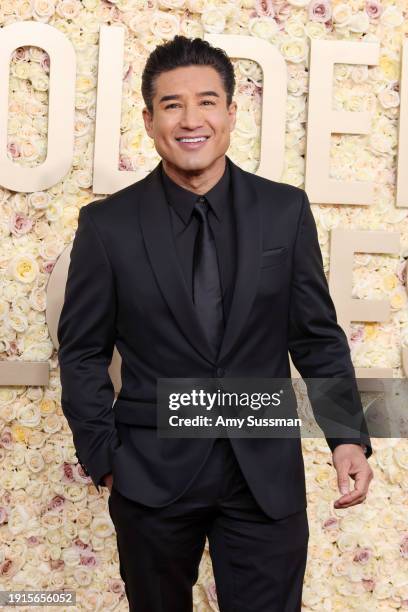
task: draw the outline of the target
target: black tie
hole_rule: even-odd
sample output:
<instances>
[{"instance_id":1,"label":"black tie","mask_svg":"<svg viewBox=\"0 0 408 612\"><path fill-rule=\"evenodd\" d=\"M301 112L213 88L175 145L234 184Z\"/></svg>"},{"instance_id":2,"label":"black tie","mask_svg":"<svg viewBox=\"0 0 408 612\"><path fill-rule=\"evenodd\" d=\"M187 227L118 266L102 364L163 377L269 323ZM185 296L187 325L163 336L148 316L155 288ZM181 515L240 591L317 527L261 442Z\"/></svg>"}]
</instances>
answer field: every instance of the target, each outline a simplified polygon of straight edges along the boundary
<instances>
[{"instance_id":1,"label":"black tie","mask_svg":"<svg viewBox=\"0 0 408 612\"><path fill-rule=\"evenodd\" d=\"M216 359L222 338L224 327L222 297L215 241L208 219L208 213L209 207L205 197L201 196L194 205L194 212L200 221L200 225L195 243L193 281L193 301L200 321L211 346L213 347Z\"/></svg>"}]
</instances>

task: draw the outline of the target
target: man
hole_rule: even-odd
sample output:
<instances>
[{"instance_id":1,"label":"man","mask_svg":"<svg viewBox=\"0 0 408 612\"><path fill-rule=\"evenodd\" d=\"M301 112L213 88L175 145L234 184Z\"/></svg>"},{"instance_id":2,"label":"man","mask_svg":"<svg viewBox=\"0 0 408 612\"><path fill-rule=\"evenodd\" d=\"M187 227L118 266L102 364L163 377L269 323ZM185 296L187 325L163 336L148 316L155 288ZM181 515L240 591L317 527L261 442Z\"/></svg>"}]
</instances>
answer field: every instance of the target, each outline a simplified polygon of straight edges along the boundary
<instances>
[{"instance_id":1,"label":"man","mask_svg":"<svg viewBox=\"0 0 408 612\"><path fill-rule=\"evenodd\" d=\"M162 160L148 176L101 201L82 207L72 250L64 303L58 329L63 411L71 428L78 457L96 485L105 484L110 491L109 510L116 529L121 571L131 611L140 612L186 612L192 610L192 588L197 579L199 564L207 536L221 612L292 612L300 610L308 541L304 464L299 438L159 438L156 428L156 383L158 378L290 377L289 354L303 378L347 377L352 385L355 411L361 411L347 339L337 322L323 270L315 223L305 191L244 172L226 156L236 119L233 66L225 53L202 40L178 37L152 51L142 75L144 125ZM366 460L372 452L369 436L362 431L360 439L328 438L342 496L334 503L338 509L364 502L372 472ZM114 389L107 371L115 344L122 358L122 387L112 410ZM355 479L355 490L348 492L349 476Z\"/></svg>"}]
</instances>

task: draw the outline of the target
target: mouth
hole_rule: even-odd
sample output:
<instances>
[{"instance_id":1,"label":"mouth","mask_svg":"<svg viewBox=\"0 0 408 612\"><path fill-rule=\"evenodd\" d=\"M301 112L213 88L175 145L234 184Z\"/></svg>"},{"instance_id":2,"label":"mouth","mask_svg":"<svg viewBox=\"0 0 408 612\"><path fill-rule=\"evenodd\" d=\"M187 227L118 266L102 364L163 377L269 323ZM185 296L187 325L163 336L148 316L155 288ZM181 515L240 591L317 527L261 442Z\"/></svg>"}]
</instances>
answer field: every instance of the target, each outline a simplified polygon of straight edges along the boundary
<instances>
[{"instance_id":1,"label":"mouth","mask_svg":"<svg viewBox=\"0 0 408 612\"><path fill-rule=\"evenodd\" d=\"M207 141L211 137L206 135L199 135L201 136L189 137L176 137L176 139L179 144L183 149L190 150L201 148Z\"/></svg>"}]
</instances>

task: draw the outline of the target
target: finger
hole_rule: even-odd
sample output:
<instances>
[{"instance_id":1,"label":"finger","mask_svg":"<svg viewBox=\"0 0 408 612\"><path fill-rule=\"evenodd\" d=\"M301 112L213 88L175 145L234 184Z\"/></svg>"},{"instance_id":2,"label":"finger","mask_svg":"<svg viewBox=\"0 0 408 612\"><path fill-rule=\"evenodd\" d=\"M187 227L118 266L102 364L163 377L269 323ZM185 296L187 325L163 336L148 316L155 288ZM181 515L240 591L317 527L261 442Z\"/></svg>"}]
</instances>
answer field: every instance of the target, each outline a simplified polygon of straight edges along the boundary
<instances>
[{"instance_id":1,"label":"finger","mask_svg":"<svg viewBox=\"0 0 408 612\"><path fill-rule=\"evenodd\" d=\"M358 491L361 494L367 494L370 480L370 474L368 470L363 469L355 473L353 477L355 481L354 486L354 491Z\"/></svg>"},{"instance_id":2,"label":"finger","mask_svg":"<svg viewBox=\"0 0 408 612\"><path fill-rule=\"evenodd\" d=\"M338 501L334 502L334 507L338 509L342 509L357 505L365 501L366 500L366 496L360 496L352 502L348 503L338 503Z\"/></svg>"},{"instance_id":3,"label":"finger","mask_svg":"<svg viewBox=\"0 0 408 612\"><path fill-rule=\"evenodd\" d=\"M349 475L349 471L350 463L348 462L343 462L337 469L337 476L338 486L340 493L345 494L349 493L350 489Z\"/></svg>"},{"instance_id":4,"label":"finger","mask_svg":"<svg viewBox=\"0 0 408 612\"><path fill-rule=\"evenodd\" d=\"M343 504L352 502L362 496L362 492L354 490L342 496L335 501L339 503Z\"/></svg>"}]
</instances>

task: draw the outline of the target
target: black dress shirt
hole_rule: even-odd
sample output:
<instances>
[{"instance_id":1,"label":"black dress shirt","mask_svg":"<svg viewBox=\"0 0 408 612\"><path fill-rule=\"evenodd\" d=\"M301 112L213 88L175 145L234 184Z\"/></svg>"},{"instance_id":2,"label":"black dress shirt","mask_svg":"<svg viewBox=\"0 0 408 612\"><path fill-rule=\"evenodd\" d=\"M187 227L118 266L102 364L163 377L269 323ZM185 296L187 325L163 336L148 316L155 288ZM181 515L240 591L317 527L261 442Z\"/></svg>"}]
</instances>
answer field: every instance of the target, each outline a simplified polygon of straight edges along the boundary
<instances>
[{"instance_id":1,"label":"black dress shirt","mask_svg":"<svg viewBox=\"0 0 408 612\"><path fill-rule=\"evenodd\" d=\"M224 174L219 180L208 192L204 194L209 204L208 220L215 239L223 300L224 320L226 322L230 309L235 279L236 263L236 232L229 163L226 157L226 166ZM193 213L194 205L200 195L182 187L173 181L166 173L162 165L162 179L166 198L169 204L171 224L177 254L191 299L193 299L193 266L194 246L200 222Z\"/></svg>"}]
</instances>

